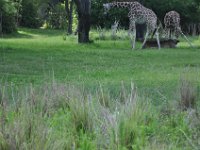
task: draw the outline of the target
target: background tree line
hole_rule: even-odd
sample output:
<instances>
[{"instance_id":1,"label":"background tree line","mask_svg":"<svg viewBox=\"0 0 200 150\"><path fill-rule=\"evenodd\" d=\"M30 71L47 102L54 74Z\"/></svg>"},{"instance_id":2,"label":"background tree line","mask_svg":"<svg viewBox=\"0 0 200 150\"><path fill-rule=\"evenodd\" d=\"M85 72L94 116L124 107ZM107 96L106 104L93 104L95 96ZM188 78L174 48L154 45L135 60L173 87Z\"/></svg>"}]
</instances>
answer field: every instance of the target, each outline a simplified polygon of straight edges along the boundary
<instances>
[{"instance_id":1,"label":"background tree line","mask_svg":"<svg viewBox=\"0 0 200 150\"><path fill-rule=\"evenodd\" d=\"M157 15L161 22L163 22L164 17L167 12L173 10L175 10L180 13L181 17L181 24L185 32L191 34L200 34L200 0L137 0L140 2L145 6L152 9ZM104 15L103 11L102 4L107 2L111 2L114 0L99 0L97 1L92 1L92 24L93 26L98 25L102 26L109 27L113 24L114 20L120 20L120 25L125 28L128 28L128 24L127 10L117 8L111 9L110 13L106 15ZM132 0L127 0L128 1L134 1ZM125 0L123 0L123 1L127 1Z\"/></svg>"},{"instance_id":2,"label":"background tree line","mask_svg":"<svg viewBox=\"0 0 200 150\"><path fill-rule=\"evenodd\" d=\"M33 28L37 28L42 26L46 28L60 29L64 29L70 34L72 33L72 29L76 32L77 26L81 29L83 24L89 24L91 21L91 26L95 28L98 26L109 28L115 20L120 20L120 26L124 28L128 28L129 21L127 15L127 10L121 9L116 8L111 10L109 14L105 14L102 5L104 3L111 2L114 0L49 0L0 0L0 33L10 33L17 30L15 29L19 26ZM191 34L200 34L200 0L140 0L141 3L150 8L154 10L161 21L163 20L165 13L171 10L175 10L179 12L181 16L181 20L182 26L184 31ZM82 7L80 6L85 6L88 5L88 8ZM88 26L86 30L89 30L90 26ZM89 6L90 4L92 9L90 10ZM79 25L77 20L81 21ZM86 21L85 23L84 18L87 18Z\"/></svg>"}]
</instances>

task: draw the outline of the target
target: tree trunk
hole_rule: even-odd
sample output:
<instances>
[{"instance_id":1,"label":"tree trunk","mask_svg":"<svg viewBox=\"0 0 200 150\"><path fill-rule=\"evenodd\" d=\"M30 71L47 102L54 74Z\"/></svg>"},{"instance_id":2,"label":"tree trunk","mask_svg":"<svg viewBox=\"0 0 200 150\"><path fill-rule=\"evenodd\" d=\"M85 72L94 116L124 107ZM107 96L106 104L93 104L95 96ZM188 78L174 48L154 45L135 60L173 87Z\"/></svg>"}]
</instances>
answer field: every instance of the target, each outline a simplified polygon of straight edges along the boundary
<instances>
[{"instance_id":1,"label":"tree trunk","mask_svg":"<svg viewBox=\"0 0 200 150\"><path fill-rule=\"evenodd\" d=\"M198 22L198 36L200 33L200 24Z\"/></svg>"},{"instance_id":2,"label":"tree trunk","mask_svg":"<svg viewBox=\"0 0 200 150\"><path fill-rule=\"evenodd\" d=\"M65 6L66 16L68 16L69 12L69 4L68 0L65 0ZM67 17L67 19L68 19L68 18Z\"/></svg>"},{"instance_id":3,"label":"tree trunk","mask_svg":"<svg viewBox=\"0 0 200 150\"><path fill-rule=\"evenodd\" d=\"M72 34L72 29L73 19L73 15L72 17L73 13L73 8L74 0L71 0L70 5L68 17L68 34Z\"/></svg>"},{"instance_id":4,"label":"tree trunk","mask_svg":"<svg viewBox=\"0 0 200 150\"><path fill-rule=\"evenodd\" d=\"M3 35L3 26L2 28L3 24L3 16L1 10L0 12L0 35Z\"/></svg>"},{"instance_id":5,"label":"tree trunk","mask_svg":"<svg viewBox=\"0 0 200 150\"><path fill-rule=\"evenodd\" d=\"M79 15L78 20L79 20L78 27L78 42L81 43L85 43L89 42L89 38L90 24L90 16L85 14L83 15Z\"/></svg>"},{"instance_id":6,"label":"tree trunk","mask_svg":"<svg viewBox=\"0 0 200 150\"><path fill-rule=\"evenodd\" d=\"M197 27L195 23L193 23L192 32L192 36L196 36L197 30L197 28L195 27Z\"/></svg>"},{"instance_id":7,"label":"tree trunk","mask_svg":"<svg viewBox=\"0 0 200 150\"><path fill-rule=\"evenodd\" d=\"M91 10L90 9L90 4L91 6L90 0L75 0L75 4L77 5L78 17L78 42L81 43L87 43L89 42L89 38L90 24L90 14Z\"/></svg>"}]
</instances>

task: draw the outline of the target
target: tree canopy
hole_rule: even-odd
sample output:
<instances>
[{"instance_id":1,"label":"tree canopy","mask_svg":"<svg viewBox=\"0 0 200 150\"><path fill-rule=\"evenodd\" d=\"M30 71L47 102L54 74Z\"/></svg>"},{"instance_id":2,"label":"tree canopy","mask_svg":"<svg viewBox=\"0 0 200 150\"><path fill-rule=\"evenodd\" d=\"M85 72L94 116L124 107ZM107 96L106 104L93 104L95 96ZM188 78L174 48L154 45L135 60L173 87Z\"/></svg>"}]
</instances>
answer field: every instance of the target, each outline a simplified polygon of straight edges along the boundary
<instances>
[{"instance_id":1,"label":"tree canopy","mask_svg":"<svg viewBox=\"0 0 200 150\"><path fill-rule=\"evenodd\" d=\"M200 16L196 14L200 14L200 1L198 0L142 0L144 1L139 1L145 6L153 10L157 15L162 22L164 17L164 16L168 11L175 10L180 13L181 17L182 25L188 24L191 23L199 23L200 21ZM121 25L127 27L128 27L128 22L127 11L123 9L117 8L111 9L111 10L107 16L103 14L103 6L102 8L103 3L111 2L114 0L100 0L96 1L92 1L92 23L93 25L110 26L114 21L114 19L120 20ZM125 1L131 1L129 0L122 0Z\"/></svg>"},{"instance_id":2,"label":"tree canopy","mask_svg":"<svg viewBox=\"0 0 200 150\"><path fill-rule=\"evenodd\" d=\"M2 32L7 33L11 32L16 30L16 26L22 26L36 28L44 24L49 28L64 29L68 30L71 34L72 26L70 26L75 15L79 21L78 27L80 32L79 33L87 32L90 28L90 22L93 27L99 26L103 27L110 28L111 24L116 20L120 20L120 26L124 28L128 28L129 21L127 15L127 9L114 8L106 15L104 14L103 3L111 2L115 0L111 0L55 0L0 0L0 20ZM200 14L200 0L139 0L143 5L151 9L156 13L162 23L164 16L168 11L175 10L180 13L181 17L181 22L182 26L187 33L190 26L193 25L199 26L200 20L200 16L197 14ZM46 16L41 17L41 12L46 13ZM125 1L134 1L132 0L122 0ZM81 30L86 27L85 31ZM72 5L74 1L75 5ZM123 1L119 0L117 1Z\"/></svg>"}]
</instances>

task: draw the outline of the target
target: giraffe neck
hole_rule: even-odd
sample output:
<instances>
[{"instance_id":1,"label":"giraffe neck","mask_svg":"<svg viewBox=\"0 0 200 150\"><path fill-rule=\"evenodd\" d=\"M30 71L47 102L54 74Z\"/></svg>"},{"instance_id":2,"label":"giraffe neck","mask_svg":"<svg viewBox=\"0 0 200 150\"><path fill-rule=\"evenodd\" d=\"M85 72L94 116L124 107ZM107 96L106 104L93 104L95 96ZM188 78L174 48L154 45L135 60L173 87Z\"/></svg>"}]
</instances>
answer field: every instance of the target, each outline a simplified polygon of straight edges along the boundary
<instances>
[{"instance_id":1,"label":"giraffe neck","mask_svg":"<svg viewBox=\"0 0 200 150\"><path fill-rule=\"evenodd\" d=\"M130 7L133 2L114 2L109 4L111 5L109 6L114 7L126 8L130 8Z\"/></svg>"}]
</instances>

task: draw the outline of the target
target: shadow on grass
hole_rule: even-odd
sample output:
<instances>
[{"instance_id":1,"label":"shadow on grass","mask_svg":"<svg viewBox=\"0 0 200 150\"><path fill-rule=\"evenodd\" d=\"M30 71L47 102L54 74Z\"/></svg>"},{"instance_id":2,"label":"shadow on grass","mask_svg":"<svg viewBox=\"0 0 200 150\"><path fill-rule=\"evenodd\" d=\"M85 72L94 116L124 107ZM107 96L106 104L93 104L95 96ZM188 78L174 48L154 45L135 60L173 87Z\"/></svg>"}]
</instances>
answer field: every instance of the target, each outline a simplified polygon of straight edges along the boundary
<instances>
[{"instance_id":1,"label":"shadow on grass","mask_svg":"<svg viewBox=\"0 0 200 150\"><path fill-rule=\"evenodd\" d=\"M2 39L6 39L15 38L33 38L33 36L28 34L22 33L21 33L17 31L17 32L10 34L5 34L1 36Z\"/></svg>"},{"instance_id":2,"label":"shadow on grass","mask_svg":"<svg viewBox=\"0 0 200 150\"><path fill-rule=\"evenodd\" d=\"M23 28L19 28L18 31L10 34L3 34L0 38L6 38L4 39L13 38L34 38L34 36L46 36L50 37L55 36L59 36L63 34L65 32L61 30L45 29L35 29Z\"/></svg>"},{"instance_id":3,"label":"shadow on grass","mask_svg":"<svg viewBox=\"0 0 200 150\"><path fill-rule=\"evenodd\" d=\"M65 32L62 30L48 29L33 29L25 28L21 28L18 30L24 32L35 35L48 36L59 36L63 34Z\"/></svg>"}]
</instances>

